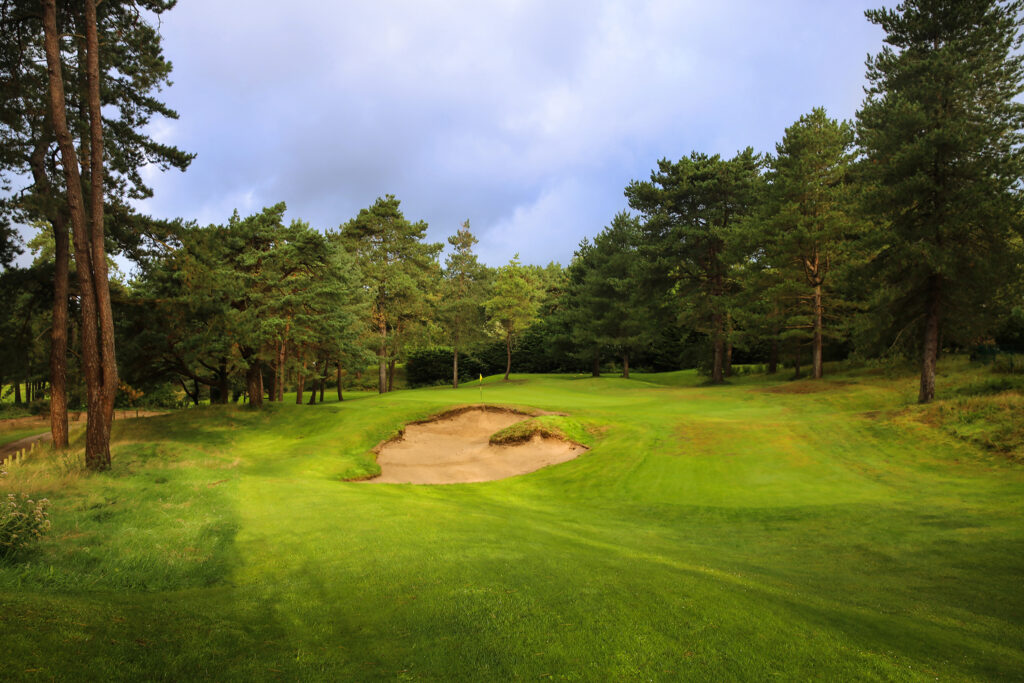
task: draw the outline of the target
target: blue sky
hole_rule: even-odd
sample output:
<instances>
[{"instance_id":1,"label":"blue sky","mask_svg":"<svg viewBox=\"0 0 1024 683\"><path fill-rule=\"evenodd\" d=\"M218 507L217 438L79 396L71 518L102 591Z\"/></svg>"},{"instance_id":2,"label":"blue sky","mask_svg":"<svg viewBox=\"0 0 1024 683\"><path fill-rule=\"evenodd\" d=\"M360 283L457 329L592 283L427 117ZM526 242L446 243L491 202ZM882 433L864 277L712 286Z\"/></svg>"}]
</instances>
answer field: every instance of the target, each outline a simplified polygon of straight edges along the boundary
<instances>
[{"instance_id":1,"label":"blue sky","mask_svg":"<svg viewBox=\"0 0 1024 683\"><path fill-rule=\"evenodd\" d=\"M479 239L478 254L489 265L500 265L518 251L525 263L568 262L581 237L597 234L625 204L622 190L631 179L647 178L659 158L678 159L694 150L729 155L748 145L770 152L788 125L816 106L825 106L833 117L852 118L863 98L865 56L881 49L882 32L863 18L863 10L883 4L858 0L775 1L645 1L343 2L236 0L207 3L183 0L161 20L165 52L174 64L173 85L161 94L181 119L153 123L152 136L198 154L189 171L147 174L156 194L139 208L154 215L222 224L236 207L244 215L285 200L289 218L300 218L321 229L337 227L384 193L397 195L407 218L428 221L431 240L442 241L468 219Z\"/></svg>"}]
</instances>

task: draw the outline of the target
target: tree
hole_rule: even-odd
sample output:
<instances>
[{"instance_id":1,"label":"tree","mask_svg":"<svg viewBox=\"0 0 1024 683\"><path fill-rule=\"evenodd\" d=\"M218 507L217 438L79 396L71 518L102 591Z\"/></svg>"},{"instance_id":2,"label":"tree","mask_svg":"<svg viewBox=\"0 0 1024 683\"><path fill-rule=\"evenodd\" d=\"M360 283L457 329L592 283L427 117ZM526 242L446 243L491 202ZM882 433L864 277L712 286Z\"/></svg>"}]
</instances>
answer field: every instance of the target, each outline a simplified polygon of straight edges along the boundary
<instances>
[{"instance_id":1,"label":"tree","mask_svg":"<svg viewBox=\"0 0 1024 683\"><path fill-rule=\"evenodd\" d=\"M868 10L867 19L885 29L887 46L868 60L866 98L858 115L858 143L864 156L863 173L867 183L866 210L882 223L870 267L879 284L878 317L893 315L902 329L915 329L920 336L921 374L918 401L925 404L934 398L936 362L941 339L965 341L991 323L995 295L1011 276L1020 256L1011 237L1020 227L1020 180L1024 171L1024 104L1015 100L1024 88L1024 59L1021 33L1024 5L1020 0L908 0L894 9Z\"/></svg>"},{"instance_id":2,"label":"tree","mask_svg":"<svg viewBox=\"0 0 1024 683\"><path fill-rule=\"evenodd\" d=\"M566 322L574 355L580 362L590 364L592 377L599 377L602 352L598 322L593 311L601 305L595 286L596 250L593 242L588 238L584 237L577 248L567 269L567 281L561 315Z\"/></svg>"},{"instance_id":3,"label":"tree","mask_svg":"<svg viewBox=\"0 0 1024 683\"><path fill-rule=\"evenodd\" d=\"M512 348L516 336L525 330L537 317L542 291L530 268L522 265L517 253L508 264L499 268L492 286L491 295L484 305L495 336L500 336L505 343L507 363L504 379L508 381L511 368Z\"/></svg>"},{"instance_id":4,"label":"tree","mask_svg":"<svg viewBox=\"0 0 1024 683\"><path fill-rule=\"evenodd\" d=\"M592 375L599 376L599 351L605 347L618 353L622 361L624 378L629 378L630 355L648 346L653 335L653 324L646 294L641 286L643 268L639 250L641 235L639 220L622 211L592 242L584 238L577 250L569 269L570 315L572 336L583 357L589 357L593 364Z\"/></svg>"},{"instance_id":5,"label":"tree","mask_svg":"<svg viewBox=\"0 0 1024 683\"><path fill-rule=\"evenodd\" d=\"M643 216L644 257L652 269L651 281L660 284L662 291L673 291L678 295L681 316L697 330L709 334L713 349L711 380L715 383L723 383L727 352L730 348L730 327L729 296L734 286L730 278L733 265L727 257L729 245L739 221L751 210L760 187L762 159L749 147L729 160L696 152L674 163L661 159L649 182L632 181L624 191L631 207Z\"/></svg>"},{"instance_id":6,"label":"tree","mask_svg":"<svg viewBox=\"0 0 1024 683\"><path fill-rule=\"evenodd\" d=\"M770 161L765 199L758 219L750 223L758 229L757 241L763 246L762 257L780 272L773 288L796 289L791 286L799 282L803 291L798 296L797 316L808 320L811 331L813 378L823 377L823 341L828 278L847 247L846 237L852 230L853 219L849 209L848 174L852 161L853 130L850 124L829 119L823 108L816 108L785 130L784 140L776 146L777 156ZM788 297L784 294L775 301L785 301Z\"/></svg>"},{"instance_id":7,"label":"tree","mask_svg":"<svg viewBox=\"0 0 1024 683\"><path fill-rule=\"evenodd\" d=\"M428 225L422 221L410 223L399 209L400 202L393 195L385 195L368 208L360 210L359 215L340 227L341 239L358 264L363 285L368 290L370 323L379 367L378 389L381 394L391 390L394 365L409 338L412 328L422 323L428 316L426 300L437 279L438 269L437 259L443 245L423 242Z\"/></svg>"},{"instance_id":8,"label":"tree","mask_svg":"<svg viewBox=\"0 0 1024 683\"><path fill-rule=\"evenodd\" d=\"M438 316L453 351L453 388L458 388L459 374L458 364L460 350L483 338L485 318L483 306L486 281L486 269L478 260L472 249L477 240L470 230L468 219L455 234L447 239L453 250L446 259L442 276L441 295L438 307Z\"/></svg>"},{"instance_id":9,"label":"tree","mask_svg":"<svg viewBox=\"0 0 1024 683\"><path fill-rule=\"evenodd\" d=\"M173 118L177 115L152 96L167 80L171 67L161 54L159 32L142 18L140 9L158 15L175 4L158 0L72 4L42 3L26 0L6 0L0 3L0 29L7 38L0 46L0 138L4 152L0 157L0 174L9 179L31 178L31 185L14 192L0 209L22 221L43 220L52 225L55 247L53 322L51 329L51 430L56 447L67 445L66 377L69 251L68 226L75 229L76 258L88 267L78 269L82 295L83 335L91 336L82 349L90 406L90 427L87 431L87 463L98 470L109 466L109 414L117 387L108 294L103 283L103 258L94 269L81 257L103 253L107 236L122 245L138 243L138 224L125 199L150 196L138 170L145 165L186 168L192 157L172 147L156 143L141 132L155 114ZM82 180L83 186L68 185L72 175ZM82 166L69 171L72 161Z\"/></svg>"}]
</instances>

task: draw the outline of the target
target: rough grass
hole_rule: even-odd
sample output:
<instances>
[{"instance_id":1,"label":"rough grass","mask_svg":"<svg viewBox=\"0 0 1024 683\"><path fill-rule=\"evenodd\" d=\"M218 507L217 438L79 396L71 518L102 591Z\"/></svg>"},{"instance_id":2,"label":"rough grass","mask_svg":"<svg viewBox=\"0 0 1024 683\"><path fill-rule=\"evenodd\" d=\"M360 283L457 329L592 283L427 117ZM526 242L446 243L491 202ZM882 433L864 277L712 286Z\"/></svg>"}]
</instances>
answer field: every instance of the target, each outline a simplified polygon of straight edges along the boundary
<instances>
[{"instance_id":1,"label":"rough grass","mask_svg":"<svg viewBox=\"0 0 1024 683\"><path fill-rule=\"evenodd\" d=\"M593 680L1009 680L1024 672L1024 521L1024 465L908 413L917 389L913 378L849 372L844 385L811 394L764 392L784 380L745 375L726 387L703 387L695 373L620 378L518 377L521 383L483 382L484 402L567 413L536 420L570 434L584 429L592 449L568 463L502 481L452 486L362 485L339 481L373 467L371 448L404 424L479 399L479 387L423 389L314 406L270 405L264 412L217 406L115 424L114 470L101 476L66 470L54 456L37 458L0 482L0 491L39 488L51 499L52 533L30 557L0 567L0 671L4 680L459 680L556 679ZM981 371L944 365L939 398L955 402L954 387L982 379Z\"/></svg>"},{"instance_id":2,"label":"rough grass","mask_svg":"<svg viewBox=\"0 0 1024 683\"><path fill-rule=\"evenodd\" d=\"M520 443L531 440L535 436L563 440L586 446L593 442L593 437L579 421L564 416L554 415L542 415L519 422L503 429L490 436L489 440L492 445L500 445Z\"/></svg>"}]
</instances>

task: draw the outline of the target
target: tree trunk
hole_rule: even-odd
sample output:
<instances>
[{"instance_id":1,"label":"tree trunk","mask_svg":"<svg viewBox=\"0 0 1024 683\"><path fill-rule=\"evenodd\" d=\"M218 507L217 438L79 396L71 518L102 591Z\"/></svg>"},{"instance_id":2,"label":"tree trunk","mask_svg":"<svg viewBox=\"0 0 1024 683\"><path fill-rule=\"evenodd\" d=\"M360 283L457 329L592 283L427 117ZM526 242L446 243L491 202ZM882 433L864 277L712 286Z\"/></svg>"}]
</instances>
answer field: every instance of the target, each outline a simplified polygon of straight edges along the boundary
<instances>
[{"instance_id":1,"label":"tree trunk","mask_svg":"<svg viewBox=\"0 0 1024 683\"><path fill-rule=\"evenodd\" d=\"M380 331L380 345L378 351L379 377L379 384L378 389L380 395L387 392L387 361L386 338L386 330L382 323Z\"/></svg>"},{"instance_id":2,"label":"tree trunk","mask_svg":"<svg viewBox=\"0 0 1024 683\"><path fill-rule=\"evenodd\" d=\"M592 377L600 377L600 356L597 352L593 357L592 366Z\"/></svg>"},{"instance_id":3,"label":"tree trunk","mask_svg":"<svg viewBox=\"0 0 1024 683\"><path fill-rule=\"evenodd\" d=\"M794 379L798 379L802 378L802 374L799 343L797 343L795 347L793 360L794 364Z\"/></svg>"},{"instance_id":4,"label":"tree trunk","mask_svg":"<svg viewBox=\"0 0 1024 683\"><path fill-rule=\"evenodd\" d=\"M298 372L296 387L296 404L300 406L303 402L305 375L307 364L303 358L301 369Z\"/></svg>"},{"instance_id":5,"label":"tree trunk","mask_svg":"<svg viewBox=\"0 0 1024 683\"><path fill-rule=\"evenodd\" d=\"M320 403L324 403L324 398L326 378L327 362L325 359L321 364L321 371L319 383L319 389L320 393L319 398Z\"/></svg>"},{"instance_id":6,"label":"tree trunk","mask_svg":"<svg viewBox=\"0 0 1024 683\"><path fill-rule=\"evenodd\" d=\"M628 352L623 354L623 376L625 379L629 379L629 356Z\"/></svg>"},{"instance_id":7,"label":"tree trunk","mask_svg":"<svg viewBox=\"0 0 1024 683\"><path fill-rule=\"evenodd\" d=\"M249 404L251 408L261 408L263 403L262 386L262 370L258 361L253 361L253 364L247 369L246 376L247 389L249 400Z\"/></svg>"},{"instance_id":8,"label":"tree trunk","mask_svg":"<svg viewBox=\"0 0 1024 683\"><path fill-rule=\"evenodd\" d=\"M317 378L315 376L311 378L310 385L310 396L308 401L308 405L315 405L317 401L316 397L318 386Z\"/></svg>"},{"instance_id":9,"label":"tree trunk","mask_svg":"<svg viewBox=\"0 0 1024 683\"><path fill-rule=\"evenodd\" d=\"M711 378L712 383L724 383L723 367L724 345L721 339L715 339L713 349L713 362Z\"/></svg>"},{"instance_id":10,"label":"tree trunk","mask_svg":"<svg viewBox=\"0 0 1024 683\"><path fill-rule=\"evenodd\" d=\"M823 317L822 294L822 286L819 284L815 286L813 301L814 315L813 362L813 377L820 380L823 376Z\"/></svg>"},{"instance_id":11,"label":"tree trunk","mask_svg":"<svg viewBox=\"0 0 1024 683\"><path fill-rule=\"evenodd\" d=\"M218 404L227 404L229 400L229 395L228 376L226 359L222 359L218 368L218 390L219 394L218 399Z\"/></svg>"},{"instance_id":12,"label":"tree trunk","mask_svg":"<svg viewBox=\"0 0 1024 683\"><path fill-rule=\"evenodd\" d=\"M90 215L87 222L84 193L78 157L66 118L66 107L57 23L56 0L43 0L44 46L47 60L50 113L60 152L73 235L82 314L82 366L87 392L86 464L90 469L101 470L110 468L109 438L117 386L117 371L115 357L113 319L111 310L103 229L103 143L100 104L99 63L95 0L85 1L85 44L90 156Z\"/></svg>"},{"instance_id":13,"label":"tree trunk","mask_svg":"<svg viewBox=\"0 0 1024 683\"><path fill-rule=\"evenodd\" d=\"M456 389L458 388L458 357L459 355L457 346L453 350L454 355L453 366L453 388Z\"/></svg>"},{"instance_id":14,"label":"tree trunk","mask_svg":"<svg viewBox=\"0 0 1024 683\"><path fill-rule=\"evenodd\" d=\"M725 326L725 355L723 363L723 373L724 377L733 377L732 365L733 351L733 322L731 314L727 312Z\"/></svg>"},{"instance_id":15,"label":"tree trunk","mask_svg":"<svg viewBox=\"0 0 1024 683\"><path fill-rule=\"evenodd\" d=\"M935 392L935 375L938 351L938 343L940 332L941 295L941 284L938 276L932 275L929 280L923 344L922 365L918 403L928 403L933 400Z\"/></svg>"},{"instance_id":16,"label":"tree trunk","mask_svg":"<svg viewBox=\"0 0 1024 683\"><path fill-rule=\"evenodd\" d=\"M14 402L16 406L22 404L21 387L21 380L17 379L14 383Z\"/></svg>"},{"instance_id":17,"label":"tree trunk","mask_svg":"<svg viewBox=\"0 0 1024 683\"><path fill-rule=\"evenodd\" d=\"M508 381L511 367L511 334L507 334L506 339L507 361L506 372L504 376L504 381Z\"/></svg>"},{"instance_id":18,"label":"tree trunk","mask_svg":"<svg viewBox=\"0 0 1024 683\"><path fill-rule=\"evenodd\" d=\"M277 392L278 372L277 359L276 354L270 366L271 371L269 379L269 386L267 389L267 400L274 403L277 399Z\"/></svg>"},{"instance_id":19,"label":"tree trunk","mask_svg":"<svg viewBox=\"0 0 1024 683\"><path fill-rule=\"evenodd\" d=\"M286 342L282 341L279 345L278 352L278 369L277 390L278 393L277 400L283 402L284 385L286 377L285 373L286 355ZM289 329L286 326L286 335Z\"/></svg>"},{"instance_id":20,"label":"tree trunk","mask_svg":"<svg viewBox=\"0 0 1024 683\"><path fill-rule=\"evenodd\" d=\"M397 359L391 359L388 364L387 391L390 392L394 390L394 378L396 363Z\"/></svg>"},{"instance_id":21,"label":"tree trunk","mask_svg":"<svg viewBox=\"0 0 1024 683\"><path fill-rule=\"evenodd\" d=\"M54 242L54 294L52 314L51 345L49 362L51 394L50 403L50 415L51 437L54 448L63 449L68 446L67 379L69 273L70 250L66 207L61 207L51 213ZM34 182L40 191L48 195L53 194L52 185L46 169L46 159L50 138L45 133L29 159ZM47 118L47 126L52 129Z\"/></svg>"},{"instance_id":22,"label":"tree trunk","mask_svg":"<svg viewBox=\"0 0 1024 683\"><path fill-rule=\"evenodd\" d=\"M777 339L772 339L770 346L767 370L767 374L776 374L778 365L779 355L779 344Z\"/></svg>"},{"instance_id":23,"label":"tree trunk","mask_svg":"<svg viewBox=\"0 0 1024 683\"><path fill-rule=\"evenodd\" d=\"M193 401L195 406L198 406L200 403L200 393L201 391L199 383L194 377L193 380Z\"/></svg>"},{"instance_id":24,"label":"tree trunk","mask_svg":"<svg viewBox=\"0 0 1024 683\"><path fill-rule=\"evenodd\" d=\"M722 316L716 313L712 316L713 354L713 361L711 379L712 383L724 383L723 371L724 349L723 320Z\"/></svg>"},{"instance_id":25,"label":"tree trunk","mask_svg":"<svg viewBox=\"0 0 1024 683\"><path fill-rule=\"evenodd\" d=\"M337 369L336 373L337 381L337 396L339 402L343 401L342 372L342 367L341 363L337 363Z\"/></svg>"}]
</instances>

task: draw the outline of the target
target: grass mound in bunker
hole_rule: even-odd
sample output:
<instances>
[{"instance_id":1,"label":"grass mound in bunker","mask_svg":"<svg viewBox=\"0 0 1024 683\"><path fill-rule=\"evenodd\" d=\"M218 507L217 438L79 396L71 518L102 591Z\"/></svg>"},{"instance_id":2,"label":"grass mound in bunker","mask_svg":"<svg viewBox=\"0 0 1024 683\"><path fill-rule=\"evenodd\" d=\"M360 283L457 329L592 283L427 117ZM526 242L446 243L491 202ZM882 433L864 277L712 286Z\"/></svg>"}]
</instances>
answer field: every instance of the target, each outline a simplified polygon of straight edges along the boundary
<instances>
[{"instance_id":1,"label":"grass mound in bunker","mask_svg":"<svg viewBox=\"0 0 1024 683\"><path fill-rule=\"evenodd\" d=\"M539 418L514 410L489 406L471 406L449 411L432 419L408 424L400 436L383 443L375 449L381 474L367 482L383 483L443 484L481 482L507 478L573 459L585 450L584 446L564 438L564 433L546 429L525 429L520 437L512 440L491 439L518 424L536 424Z\"/></svg>"}]
</instances>

